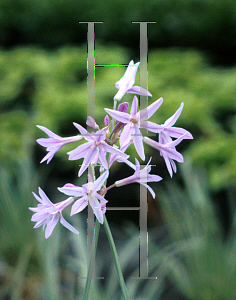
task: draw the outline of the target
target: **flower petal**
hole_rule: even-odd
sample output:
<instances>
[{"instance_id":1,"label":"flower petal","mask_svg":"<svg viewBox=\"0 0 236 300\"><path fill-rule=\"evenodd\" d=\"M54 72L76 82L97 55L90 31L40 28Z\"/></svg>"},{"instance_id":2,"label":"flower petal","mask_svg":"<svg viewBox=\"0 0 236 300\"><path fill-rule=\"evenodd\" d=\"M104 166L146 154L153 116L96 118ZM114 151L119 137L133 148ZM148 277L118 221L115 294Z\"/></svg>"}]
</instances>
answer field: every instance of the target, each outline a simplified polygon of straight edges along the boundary
<instances>
[{"instance_id":1,"label":"flower petal","mask_svg":"<svg viewBox=\"0 0 236 300\"><path fill-rule=\"evenodd\" d=\"M143 88L138 86L132 86L132 87L128 89L126 93L129 93L136 94L144 96L148 96L152 97L152 94L150 92Z\"/></svg>"},{"instance_id":2,"label":"flower petal","mask_svg":"<svg viewBox=\"0 0 236 300\"><path fill-rule=\"evenodd\" d=\"M88 152L84 159L83 163L80 169L78 175L79 173L79 178L83 173L88 167L91 162L96 155L98 151L98 148L96 147L91 147Z\"/></svg>"},{"instance_id":3,"label":"flower petal","mask_svg":"<svg viewBox=\"0 0 236 300\"><path fill-rule=\"evenodd\" d=\"M134 134L130 136L133 138L134 145L136 150L138 154L142 160L145 160L145 157L143 143L143 137L138 127L139 126L134 126Z\"/></svg>"},{"instance_id":4,"label":"flower petal","mask_svg":"<svg viewBox=\"0 0 236 300\"><path fill-rule=\"evenodd\" d=\"M47 239L51 234L58 222L60 216L58 212L56 215L54 215L47 225L45 232L45 238Z\"/></svg>"},{"instance_id":5,"label":"flower petal","mask_svg":"<svg viewBox=\"0 0 236 300\"><path fill-rule=\"evenodd\" d=\"M43 201L43 202L41 203L46 204L50 206L53 206L54 208L54 205L49 199L42 189L40 187L38 188L39 194L40 196Z\"/></svg>"},{"instance_id":6,"label":"flower petal","mask_svg":"<svg viewBox=\"0 0 236 300\"><path fill-rule=\"evenodd\" d=\"M157 100L146 108L144 110L140 111L140 118L142 121L145 120L149 119L156 111L159 108L163 101L163 98L161 98ZM143 113L141 112L143 111L145 112L147 109L147 114ZM145 116L147 115L147 119Z\"/></svg>"},{"instance_id":7,"label":"flower petal","mask_svg":"<svg viewBox=\"0 0 236 300\"><path fill-rule=\"evenodd\" d=\"M120 146L123 147L123 146L128 144L130 142L131 138L131 125L130 123L128 124L124 127L122 132L120 136Z\"/></svg>"},{"instance_id":8,"label":"flower petal","mask_svg":"<svg viewBox=\"0 0 236 300\"><path fill-rule=\"evenodd\" d=\"M134 96L132 104L130 113L132 117L136 115L137 114L138 104L138 98L135 96Z\"/></svg>"},{"instance_id":9,"label":"flower petal","mask_svg":"<svg viewBox=\"0 0 236 300\"><path fill-rule=\"evenodd\" d=\"M63 226L72 232L76 234L79 234L79 232L70 224L64 219L62 215L61 214L60 222Z\"/></svg>"},{"instance_id":10,"label":"flower petal","mask_svg":"<svg viewBox=\"0 0 236 300\"><path fill-rule=\"evenodd\" d=\"M73 124L80 132L86 140L90 141L94 140L93 139L88 131L79 124L78 124L74 122L73 123Z\"/></svg>"},{"instance_id":11,"label":"flower petal","mask_svg":"<svg viewBox=\"0 0 236 300\"><path fill-rule=\"evenodd\" d=\"M76 197L82 197L83 193L83 188L81 187L75 186L73 185L69 186L69 184L67 184L60 188L59 186L58 189L59 191L66 195Z\"/></svg>"},{"instance_id":12,"label":"flower petal","mask_svg":"<svg viewBox=\"0 0 236 300\"><path fill-rule=\"evenodd\" d=\"M56 139L61 139L61 137L57 135L45 127L40 125L36 125L37 127L43 131L50 137Z\"/></svg>"},{"instance_id":13,"label":"flower petal","mask_svg":"<svg viewBox=\"0 0 236 300\"><path fill-rule=\"evenodd\" d=\"M159 125L150 121L141 121L140 124L140 128L144 128L150 131L155 133L159 133L163 128L163 126L161 125Z\"/></svg>"},{"instance_id":14,"label":"flower petal","mask_svg":"<svg viewBox=\"0 0 236 300\"><path fill-rule=\"evenodd\" d=\"M71 214L70 214L71 216L82 211L87 205L87 199L86 201L85 197L83 197L81 198L74 203L71 208Z\"/></svg>"},{"instance_id":15,"label":"flower petal","mask_svg":"<svg viewBox=\"0 0 236 300\"><path fill-rule=\"evenodd\" d=\"M107 178L108 178L109 172L107 171L105 172L94 181L94 189L95 191L99 191Z\"/></svg>"},{"instance_id":16,"label":"flower petal","mask_svg":"<svg viewBox=\"0 0 236 300\"><path fill-rule=\"evenodd\" d=\"M128 123L130 120L130 115L128 113L117 111L110 109L104 108L105 111L112 117L116 120L119 121L123 123Z\"/></svg>"},{"instance_id":17,"label":"flower petal","mask_svg":"<svg viewBox=\"0 0 236 300\"><path fill-rule=\"evenodd\" d=\"M184 103L182 102L179 108L170 118L165 121L164 125L165 127L169 127L173 126L179 117L181 113L184 106Z\"/></svg>"}]
</instances>

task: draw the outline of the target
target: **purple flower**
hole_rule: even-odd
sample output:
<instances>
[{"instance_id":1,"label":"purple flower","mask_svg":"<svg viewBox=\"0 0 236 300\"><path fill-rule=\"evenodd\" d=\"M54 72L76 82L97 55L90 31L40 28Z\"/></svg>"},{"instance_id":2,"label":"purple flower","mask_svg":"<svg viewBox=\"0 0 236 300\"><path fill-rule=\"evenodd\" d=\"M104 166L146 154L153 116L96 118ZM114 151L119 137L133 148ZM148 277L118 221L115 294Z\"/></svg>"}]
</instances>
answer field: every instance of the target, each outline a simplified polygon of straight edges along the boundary
<instances>
[{"instance_id":1,"label":"purple flower","mask_svg":"<svg viewBox=\"0 0 236 300\"><path fill-rule=\"evenodd\" d=\"M184 135L185 135L185 139L193 139L193 138L192 134L188 131L182 128L174 127L172 127L175 123L179 117L182 111L184 104L182 102L178 110L168 119L165 122L162 126L162 130L159 133L159 141L161 144L165 144L170 142L172 141L171 137L178 138Z\"/></svg>"},{"instance_id":2,"label":"purple flower","mask_svg":"<svg viewBox=\"0 0 236 300\"><path fill-rule=\"evenodd\" d=\"M81 136L80 135L71 137L63 138L55 134L51 131L43 126L37 125L37 127L46 133L49 137L50 138L41 138L36 140L38 144L39 144L44 147L48 147L45 149L49 152L41 161L41 163L47 160L47 164L51 161L55 153L61 149L64 145L82 140L84 138Z\"/></svg>"},{"instance_id":3,"label":"purple flower","mask_svg":"<svg viewBox=\"0 0 236 300\"><path fill-rule=\"evenodd\" d=\"M163 179L161 177L157 175L153 175L149 174L151 170L151 166L149 165L151 160L151 157L147 165L141 170L140 169L140 164L136 158L135 157L136 166L134 167L135 171L135 172L133 175L118 181L116 181L114 185L117 187L118 187L136 182L137 183L139 183L145 186L149 190L153 197L154 198L155 198L155 194L151 187L147 185L147 182L157 182Z\"/></svg>"},{"instance_id":4,"label":"purple flower","mask_svg":"<svg viewBox=\"0 0 236 300\"><path fill-rule=\"evenodd\" d=\"M169 173L172 178L173 173L172 170L173 167L173 170L176 174L176 166L174 161L172 160L175 160L179 162L183 162L183 157L175 148L175 146L179 144L184 138L185 140L185 135L182 136L174 141L164 144L159 143L147 137L144 137L143 141L147 144L156 149L159 151L160 151L160 155L163 156L164 159Z\"/></svg>"},{"instance_id":5,"label":"purple flower","mask_svg":"<svg viewBox=\"0 0 236 300\"><path fill-rule=\"evenodd\" d=\"M89 174L88 177L88 183L83 185L80 187L74 185L69 183L65 185L61 188L58 188L59 191L67 195L80 198L74 203L71 209L71 215L73 215L82 211L88 204L89 203L93 210L98 220L102 225L103 223L103 215L105 212L105 206L104 204L108 202L105 198L101 196L98 192L101 188L108 176L108 171L104 172L98 179L93 182L92 178ZM100 200L101 202L98 201Z\"/></svg>"},{"instance_id":6,"label":"purple flower","mask_svg":"<svg viewBox=\"0 0 236 300\"><path fill-rule=\"evenodd\" d=\"M69 156L69 160L76 160L81 158L85 158L79 172L79 176L81 176L86 169L87 169L89 164L92 162L96 155L98 155L98 158L102 165L105 169L108 169L108 165L106 159L106 152L114 153L122 156L127 157L128 156L119 150L109 145L105 142L106 136L105 131L102 129L96 132L91 134L85 129L80 125L76 123L73 123L83 136L88 142L83 144L79 146L75 149L67 153Z\"/></svg>"},{"instance_id":7,"label":"purple flower","mask_svg":"<svg viewBox=\"0 0 236 300\"><path fill-rule=\"evenodd\" d=\"M135 78L140 62L139 62L135 64L133 60L131 60L125 73L122 78L118 81L117 81L115 85L117 89L120 89L114 97L114 99L119 100L123 97L125 93L130 93L142 95L147 96L153 96L146 90L138 86L133 86L134 82L135 82Z\"/></svg>"},{"instance_id":8,"label":"purple flower","mask_svg":"<svg viewBox=\"0 0 236 300\"><path fill-rule=\"evenodd\" d=\"M34 228L36 228L42 225L43 225L43 231L45 228L45 237L46 239L50 236L52 232L59 220L60 218L60 223L65 227L71 231L76 234L80 233L64 219L62 215L62 211L67 207L74 202L74 199L71 197L61 202L54 204L52 203L40 187L39 188L39 193L40 197L34 193L33 194L36 199L39 203L36 208L32 208L30 207L28 208L32 211L36 213L32 216L31 221L36 222Z\"/></svg>"},{"instance_id":9,"label":"purple flower","mask_svg":"<svg viewBox=\"0 0 236 300\"><path fill-rule=\"evenodd\" d=\"M138 100L136 96L134 96L131 108L130 114L105 108L105 111L109 114L115 119L121 122L126 124L121 134L120 139L120 143L121 147L125 147L125 145L129 144L130 140L132 139L137 152L143 161L145 158L143 143L143 138L139 128L145 128L155 133L159 132L162 128L162 126L149 121L147 121L156 111L162 103L163 99L161 98L157 100L145 109L141 110L142 111L137 112L138 108Z\"/></svg>"}]
</instances>

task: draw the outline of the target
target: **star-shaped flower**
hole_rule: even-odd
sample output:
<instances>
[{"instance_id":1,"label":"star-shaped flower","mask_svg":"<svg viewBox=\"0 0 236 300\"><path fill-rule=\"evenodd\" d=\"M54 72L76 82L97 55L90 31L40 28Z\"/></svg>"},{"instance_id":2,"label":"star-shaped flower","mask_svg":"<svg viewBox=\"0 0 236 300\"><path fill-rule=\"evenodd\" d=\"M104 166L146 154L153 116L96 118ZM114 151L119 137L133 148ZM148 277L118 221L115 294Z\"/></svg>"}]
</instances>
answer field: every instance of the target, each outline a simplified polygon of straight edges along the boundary
<instances>
[{"instance_id":1,"label":"star-shaped flower","mask_svg":"<svg viewBox=\"0 0 236 300\"><path fill-rule=\"evenodd\" d=\"M120 144L122 148L126 145L130 143L131 139L132 139L137 152L143 161L145 160L144 149L142 139L143 141L143 137L139 129L140 128L144 128L153 132L158 133L162 128L162 126L152 122L147 121L156 111L162 103L163 99L161 98L157 100L146 108L138 112L137 113L138 107L138 97L134 96L131 108L130 114L110 109L105 108L105 111L118 121L126 124L121 134L120 139Z\"/></svg>"},{"instance_id":2,"label":"star-shaped flower","mask_svg":"<svg viewBox=\"0 0 236 300\"><path fill-rule=\"evenodd\" d=\"M138 86L133 86L134 82L135 82L135 78L140 62L139 62L135 64L133 60L131 60L125 73L122 78L118 81L117 81L115 85L117 89L120 89L114 97L114 99L119 100L123 97L125 93L130 93L137 94L145 96L152 96L151 93L146 90L145 89Z\"/></svg>"},{"instance_id":3,"label":"star-shaped flower","mask_svg":"<svg viewBox=\"0 0 236 300\"><path fill-rule=\"evenodd\" d=\"M162 130L159 133L159 142L163 144L164 144L168 143L172 141L171 137L178 138L184 135L185 137L185 139L193 139L193 138L192 134L188 131L182 128L176 127L172 127L175 123L179 117L182 111L184 104L183 102L182 102L179 108L170 118L166 120L164 124L160 125L162 126Z\"/></svg>"},{"instance_id":4,"label":"star-shaped flower","mask_svg":"<svg viewBox=\"0 0 236 300\"><path fill-rule=\"evenodd\" d=\"M40 197L34 193L33 194L36 199L39 203L36 208L28 207L32 211L36 213L32 216L31 221L36 222L34 228L36 228L42 225L43 225L43 231L45 228L45 237L46 239L50 236L52 232L59 220L60 218L60 223L65 227L71 231L76 234L79 234L79 232L63 218L62 213L63 210L67 207L74 202L74 199L71 197L61 202L54 204L52 203L41 188L39 186L39 193Z\"/></svg>"},{"instance_id":5,"label":"star-shaped flower","mask_svg":"<svg viewBox=\"0 0 236 300\"><path fill-rule=\"evenodd\" d=\"M106 152L108 152L120 155L121 156L126 157L128 156L119 150L109 145L105 142L106 136L106 132L102 129L96 132L91 134L85 129L80 125L76 123L73 123L83 136L88 142L83 144L79 146L75 149L67 153L69 156L69 160L76 160L81 158L85 158L79 172L80 177L83 173L88 167L91 162L92 162L96 155L98 155L98 158L102 165L105 169L108 169L108 166L106 158Z\"/></svg>"},{"instance_id":6,"label":"star-shaped flower","mask_svg":"<svg viewBox=\"0 0 236 300\"><path fill-rule=\"evenodd\" d=\"M97 180L93 181L91 176L89 174L88 177L88 183L83 185L80 187L74 185L69 183L65 185L61 188L58 188L60 192L61 192L67 195L80 198L74 203L71 209L71 215L73 215L82 211L88 204L89 203L93 210L98 220L102 225L103 223L103 215L105 211L103 212L104 208L104 204L108 202L107 200L98 193L108 176L108 171L105 171ZM100 200L101 202L98 201Z\"/></svg>"},{"instance_id":7,"label":"star-shaped flower","mask_svg":"<svg viewBox=\"0 0 236 300\"><path fill-rule=\"evenodd\" d=\"M157 182L163 179L160 176L156 175L149 174L151 170L151 166L149 165L151 160L151 157L148 163L144 168L140 170L140 165L139 161L135 158L136 165L134 166L135 172L133 175L118 181L116 181L114 185L117 187L118 187L136 182L137 183L139 183L143 185L149 190L153 197L154 198L155 198L155 194L151 187L147 185L147 182Z\"/></svg>"},{"instance_id":8,"label":"star-shaped flower","mask_svg":"<svg viewBox=\"0 0 236 300\"><path fill-rule=\"evenodd\" d=\"M178 161L179 162L183 162L183 157L175 148L184 138L185 140L185 135L182 136L174 141L164 144L159 143L147 137L144 137L143 141L147 144L156 149L159 151L160 151L160 155L163 156L164 159L169 173L172 178L173 173L172 170L173 167L173 170L176 174L176 166L174 160Z\"/></svg>"},{"instance_id":9,"label":"star-shaped flower","mask_svg":"<svg viewBox=\"0 0 236 300\"><path fill-rule=\"evenodd\" d=\"M84 138L81 136L80 135L71 137L63 138L57 135L45 127L43 126L37 125L37 127L46 133L49 137L50 138L43 138L37 139L37 143L44 147L48 147L45 149L49 152L41 161L41 163L47 160L47 164L51 161L55 153L61 149L64 145L82 140Z\"/></svg>"}]
</instances>

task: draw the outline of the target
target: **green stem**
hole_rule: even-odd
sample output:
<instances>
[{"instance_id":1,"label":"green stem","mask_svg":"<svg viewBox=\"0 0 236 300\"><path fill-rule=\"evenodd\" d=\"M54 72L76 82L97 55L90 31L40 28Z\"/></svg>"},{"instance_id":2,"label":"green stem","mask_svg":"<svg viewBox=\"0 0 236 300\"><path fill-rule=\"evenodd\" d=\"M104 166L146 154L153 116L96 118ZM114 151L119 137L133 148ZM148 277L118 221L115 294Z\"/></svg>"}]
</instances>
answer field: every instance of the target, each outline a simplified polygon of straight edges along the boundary
<instances>
[{"instance_id":1,"label":"green stem","mask_svg":"<svg viewBox=\"0 0 236 300\"><path fill-rule=\"evenodd\" d=\"M88 300L91 283L92 279L93 269L95 262L95 258L97 246L98 239L100 227L100 224L96 218L95 229L95 234L93 238L92 248L91 251L90 256L89 267L86 282L85 290L83 300Z\"/></svg>"},{"instance_id":2,"label":"green stem","mask_svg":"<svg viewBox=\"0 0 236 300\"><path fill-rule=\"evenodd\" d=\"M114 259L118 277L123 295L123 296L125 300L129 300L129 299L125 283L121 269L121 268L117 252L113 238L105 215L104 216L104 226L108 239L112 252Z\"/></svg>"}]
</instances>

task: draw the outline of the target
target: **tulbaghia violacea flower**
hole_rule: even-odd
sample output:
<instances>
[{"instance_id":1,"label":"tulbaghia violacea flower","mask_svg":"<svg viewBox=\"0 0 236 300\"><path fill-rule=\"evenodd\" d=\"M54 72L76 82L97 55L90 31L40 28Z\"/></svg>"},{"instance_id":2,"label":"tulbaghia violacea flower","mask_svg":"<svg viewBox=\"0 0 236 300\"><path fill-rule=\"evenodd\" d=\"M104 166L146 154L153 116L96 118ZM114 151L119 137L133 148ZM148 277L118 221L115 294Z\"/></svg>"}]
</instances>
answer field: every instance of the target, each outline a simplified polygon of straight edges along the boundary
<instances>
[{"instance_id":1,"label":"tulbaghia violacea flower","mask_svg":"<svg viewBox=\"0 0 236 300\"><path fill-rule=\"evenodd\" d=\"M98 220L102 225L103 223L103 214L105 213L104 208L104 204L108 202L107 200L98 193L108 176L108 171L105 171L97 180L93 181L91 176L89 174L88 177L88 183L83 185L80 187L74 185L69 183L64 185L62 188L58 188L60 192L61 192L67 195L80 198L74 203L71 209L71 215L73 215L82 211L88 204L89 203L93 210ZM100 200L101 202L98 201Z\"/></svg>"},{"instance_id":2,"label":"tulbaghia violacea flower","mask_svg":"<svg viewBox=\"0 0 236 300\"><path fill-rule=\"evenodd\" d=\"M130 184L135 182L143 185L149 190L153 197L154 198L155 198L155 194L151 187L147 185L147 182L157 182L163 179L161 177L157 175L153 175L149 174L151 170L151 166L149 165L151 160L151 157L148 163L144 168L140 170L140 165L139 161L135 158L136 165L135 166L135 172L133 175L118 181L116 181L114 185L117 187Z\"/></svg>"},{"instance_id":3,"label":"tulbaghia violacea flower","mask_svg":"<svg viewBox=\"0 0 236 300\"><path fill-rule=\"evenodd\" d=\"M85 158L79 172L80 177L83 173L88 167L91 162L92 162L96 155L98 155L99 162L100 162L105 169L108 169L108 166L106 158L106 152L108 152L120 155L124 157L128 156L119 150L109 145L105 142L106 136L106 132L102 129L96 132L91 134L85 129L80 125L76 123L73 123L83 136L88 142L83 144L79 146L75 149L67 153L69 156L69 160L77 160L81 158Z\"/></svg>"},{"instance_id":4,"label":"tulbaghia violacea flower","mask_svg":"<svg viewBox=\"0 0 236 300\"><path fill-rule=\"evenodd\" d=\"M161 156L163 156L164 159L169 173L172 178L173 173L172 170L173 167L173 170L176 174L176 170L177 170L175 162L172 160L175 160L179 162L183 162L183 157L175 148L184 138L185 140L185 135L184 135L179 138L171 142L164 144L159 143L147 137L144 137L143 141L147 144L156 149L159 151Z\"/></svg>"},{"instance_id":5,"label":"tulbaghia violacea flower","mask_svg":"<svg viewBox=\"0 0 236 300\"><path fill-rule=\"evenodd\" d=\"M50 236L52 232L59 220L60 218L60 223L65 227L71 231L76 234L79 234L79 232L63 218L62 213L63 210L74 202L74 199L71 197L61 202L54 204L52 203L41 188L39 186L39 196L37 195L33 192L33 194L36 199L39 203L35 208L30 207L28 208L32 211L36 213L32 216L31 221L36 222L34 228L36 228L42 225L43 225L43 231L45 228L45 237L46 239Z\"/></svg>"},{"instance_id":6,"label":"tulbaghia violacea flower","mask_svg":"<svg viewBox=\"0 0 236 300\"><path fill-rule=\"evenodd\" d=\"M129 144L132 139L137 152L141 159L145 161L145 157L143 143L143 137L139 129L140 128L144 128L153 132L158 133L162 129L161 125L156 124L147 120L153 115L162 103L163 99L161 98L157 100L146 108L138 112L137 113L138 107L138 100L136 96L134 96L131 108L130 114L123 112L105 108L105 111L118 121L126 124L121 134L120 139L120 147L124 147Z\"/></svg>"},{"instance_id":7,"label":"tulbaghia violacea flower","mask_svg":"<svg viewBox=\"0 0 236 300\"><path fill-rule=\"evenodd\" d=\"M145 89L138 86L133 86L135 82L135 78L140 62L139 62L135 64L133 60L131 60L125 73L122 78L118 81L117 81L115 85L117 89L120 89L114 97L114 99L119 100L123 97L125 93L130 93L137 94L145 96L152 96L151 93L146 90Z\"/></svg>"},{"instance_id":8,"label":"tulbaghia violacea flower","mask_svg":"<svg viewBox=\"0 0 236 300\"><path fill-rule=\"evenodd\" d=\"M166 120L164 124L160 125L162 126L162 129L159 133L159 142L162 144L164 144L168 143L172 141L171 137L178 138L184 135L185 137L183 138L188 139L193 139L193 138L192 134L188 131L182 128L176 127L172 127L175 123L179 117L182 111L184 104L183 102L182 102L179 108L170 118Z\"/></svg>"},{"instance_id":9,"label":"tulbaghia violacea flower","mask_svg":"<svg viewBox=\"0 0 236 300\"><path fill-rule=\"evenodd\" d=\"M63 138L57 135L48 129L42 126L38 125L37 126L37 127L46 133L49 137L50 138L41 138L36 140L38 144L39 144L44 147L48 147L45 149L49 152L41 161L41 163L47 160L47 164L51 161L55 153L61 149L64 145L82 140L84 138L80 135L75 136Z\"/></svg>"}]
</instances>

